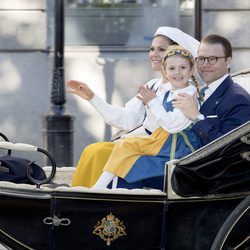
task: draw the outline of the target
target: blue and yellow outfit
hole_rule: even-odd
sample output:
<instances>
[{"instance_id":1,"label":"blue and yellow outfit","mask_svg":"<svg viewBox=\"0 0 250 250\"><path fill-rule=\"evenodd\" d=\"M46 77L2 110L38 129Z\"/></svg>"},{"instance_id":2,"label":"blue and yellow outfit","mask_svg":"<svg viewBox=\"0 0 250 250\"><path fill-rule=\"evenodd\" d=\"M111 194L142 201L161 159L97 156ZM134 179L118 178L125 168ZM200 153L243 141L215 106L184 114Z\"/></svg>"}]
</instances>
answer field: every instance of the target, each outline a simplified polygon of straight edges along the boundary
<instances>
[{"instance_id":1,"label":"blue and yellow outfit","mask_svg":"<svg viewBox=\"0 0 250 250\"><path fill-rule=\"evenodd\" d=\"M116 143L108 160L103 170L110 172L122 178L129 183L137 182L153 178L160 177L163 183L165 163L170 160L180 158L192 152L196 149L200 147L200 138L192 131L190 126L179 133L170 134L160 127L154 131L151 135L147 136L126 138ZM173 109L171 102L166 102L169 91L164 98L163 105L166 111L172 111ZM148 187L154 187L154 184L147 183Z\"/></svg>"}]
</instances>

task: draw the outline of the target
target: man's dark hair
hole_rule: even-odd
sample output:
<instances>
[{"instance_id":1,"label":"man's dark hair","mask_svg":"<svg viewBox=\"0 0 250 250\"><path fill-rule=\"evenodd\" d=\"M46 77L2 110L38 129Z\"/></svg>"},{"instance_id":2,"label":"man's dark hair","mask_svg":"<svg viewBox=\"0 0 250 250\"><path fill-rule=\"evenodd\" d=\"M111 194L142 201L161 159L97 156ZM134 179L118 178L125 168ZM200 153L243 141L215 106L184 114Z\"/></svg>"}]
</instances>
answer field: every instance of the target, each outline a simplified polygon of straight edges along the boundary
<instances>
[{"instance_id":1,"label":"man's dark hair","mask_svg":"<svg viewBox=\"0 0 250 250\"><path fill-rule=\"evenodd\" d=\"M217 34L210 34L203 38L201 42L204 42L210 44L221 44L223 48L225 56L228 57L232 57L232 48L231 44L228 39L227 39L224 37Z\"/></svg>"}]
</instances>

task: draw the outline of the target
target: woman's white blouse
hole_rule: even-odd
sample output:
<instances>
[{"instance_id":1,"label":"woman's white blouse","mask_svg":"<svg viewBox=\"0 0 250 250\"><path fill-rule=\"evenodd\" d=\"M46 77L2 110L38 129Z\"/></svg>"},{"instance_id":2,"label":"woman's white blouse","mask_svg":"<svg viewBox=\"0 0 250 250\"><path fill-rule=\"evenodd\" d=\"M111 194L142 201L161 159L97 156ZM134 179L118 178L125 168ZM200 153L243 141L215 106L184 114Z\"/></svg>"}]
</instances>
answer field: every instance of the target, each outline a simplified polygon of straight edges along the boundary
<instances>
[{"instance_id":1,"label":"woman's white blouse","mask_svg":"<svg viewBox=\"0 0 250 250\"><path fill-rule=\"evenodd\" d=\"M166 92L171 91L171 83L162 83L162 78L150 80L147 84L150 88L152 87L156 92L156 97L152 100L145 106L136 96L126 103L125 107L121 107L108 104L108 103L98 96L96 94L90 101L91 105L99 112L104 119L106 123L117 128L122 129L128 131L133 129L141 125L148 130L152 132L160 126L165 130L171 133L175 133L179 132L187 127L191 124L191 121L187 118L184 115L180 110L175 108L172 112L167 112L162 105L163 100ZM176 97L178 93L183 93L194 94L196 90L195 86L190 85L183 89L172 91L169 94L168 101L170 101Z\"/></svg>"}]
</instances>

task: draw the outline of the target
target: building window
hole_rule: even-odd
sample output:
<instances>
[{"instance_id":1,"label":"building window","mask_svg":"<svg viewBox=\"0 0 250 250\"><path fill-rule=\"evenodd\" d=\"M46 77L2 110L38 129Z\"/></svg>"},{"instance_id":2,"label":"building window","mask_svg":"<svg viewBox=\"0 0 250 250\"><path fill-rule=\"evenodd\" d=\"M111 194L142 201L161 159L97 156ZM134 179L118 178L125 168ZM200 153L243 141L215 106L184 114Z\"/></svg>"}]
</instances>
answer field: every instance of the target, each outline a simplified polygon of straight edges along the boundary
<instances>
[{"instance_id":1,"label":"building window","mask_svg":"<svg viewBox=\"0 0 250 250\"><path fill-rule=\"evenodd\" d=\"M65 45L74 46L119 46L131 48L148 48L150 44L152 36L157 28L160 26L168 26L179 27L179 0L93 0L66 0L65 5Z\"/></svg>"}]
</instances>

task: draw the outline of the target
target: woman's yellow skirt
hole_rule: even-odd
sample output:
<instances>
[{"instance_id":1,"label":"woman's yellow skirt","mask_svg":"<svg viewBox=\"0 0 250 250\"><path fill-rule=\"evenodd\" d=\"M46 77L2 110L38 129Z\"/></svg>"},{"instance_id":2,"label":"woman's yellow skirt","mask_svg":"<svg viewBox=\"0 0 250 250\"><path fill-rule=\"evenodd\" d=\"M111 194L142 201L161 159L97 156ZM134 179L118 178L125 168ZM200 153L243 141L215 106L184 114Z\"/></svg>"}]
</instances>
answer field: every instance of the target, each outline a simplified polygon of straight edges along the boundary
<instances>
[{"instance_id":1,"label":"woman's yellow skirt","mask_svg":"<svg viewBox=\"0 0 250 250\"><path fill-rule=\"evenodd\" d=\"M107 161L110 156L115 145L115 143L111 142L98 142L89 145L85 148L83 152L77 165L76 170L73 177L72 186L77 186L92 187L96 182L102 173L102 171Z\"/></svg>"}]
</instances>

